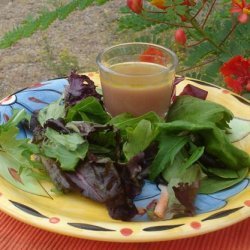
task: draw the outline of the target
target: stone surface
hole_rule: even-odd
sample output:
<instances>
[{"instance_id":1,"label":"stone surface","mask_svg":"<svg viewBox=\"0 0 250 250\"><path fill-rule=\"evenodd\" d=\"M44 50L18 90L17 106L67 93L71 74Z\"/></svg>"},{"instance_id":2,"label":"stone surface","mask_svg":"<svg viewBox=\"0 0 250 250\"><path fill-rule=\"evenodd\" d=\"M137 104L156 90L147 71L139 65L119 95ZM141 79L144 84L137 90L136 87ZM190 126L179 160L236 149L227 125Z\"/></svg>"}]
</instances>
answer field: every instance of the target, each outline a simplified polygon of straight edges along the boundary
<instances>
[{"instance_id":1,"label":"stone surface","mask_svg":"<svg viewBox=\"0 0 250 250\"><path fill-rule=\"evenodd\" d=\"M33 83L60 76L57 70L53 69L50 64L58 60L59 56L62 51L66 51L71 57L76 57L81 71L89 71L97 69L95 61L96 56L103 48L127 40L126 36L117 32L117 20L119 16L119 8L125 4L125 0L113 0L101 6L92 6L82 11L76 11L70 15L64 21L57 21L50 26L46 31L39 31L29 38L25 38L10 48L0 50L0 98ZM55 8L55 4L61 2L66 3L71 0L42 0L38 1L32 0L0 0L0 37L17 25L29 15L35 16L40 11L44 8L52 9ZM49 59L48 48L52 54L52 59Z\"/></svg>"}]
</instances>

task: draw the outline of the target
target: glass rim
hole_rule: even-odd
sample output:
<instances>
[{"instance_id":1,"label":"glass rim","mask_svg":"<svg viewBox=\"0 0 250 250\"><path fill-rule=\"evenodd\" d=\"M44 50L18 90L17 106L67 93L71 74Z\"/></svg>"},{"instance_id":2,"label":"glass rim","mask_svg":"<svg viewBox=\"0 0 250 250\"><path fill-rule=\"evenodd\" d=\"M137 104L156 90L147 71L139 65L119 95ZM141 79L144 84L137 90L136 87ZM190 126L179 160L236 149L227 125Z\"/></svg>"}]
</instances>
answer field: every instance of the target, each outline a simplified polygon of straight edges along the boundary
<instances>
[{"instance_id":1,"label":"glass rim","mask_svg":"<svg viewBox=\"0 0 250 250\"><path fill-rule=\"evenodd\" d=\"M155 76L169 71L170 72L176 68L178 64L178 58L176 54L171 50L160 45L155 44L151 43L139 42L131 42L129 43L123 43L112 46L105 49L99 53L96 59L96 62L100 69L104 71L118 76L129 77L134 77L151 76ZM115 48L124 46L128 46L130 45L142 45L151 46L156 48L160 48L162 50L166 51L171 57L173 62L171 66L169 67L162 67L162 70L159 72L151 74L138 75L134 75L128 74L119 73L111 69L103 64L102 59L105 54ZM158 63L153 63L156 64Z\"/></svg>"}]
</instances>

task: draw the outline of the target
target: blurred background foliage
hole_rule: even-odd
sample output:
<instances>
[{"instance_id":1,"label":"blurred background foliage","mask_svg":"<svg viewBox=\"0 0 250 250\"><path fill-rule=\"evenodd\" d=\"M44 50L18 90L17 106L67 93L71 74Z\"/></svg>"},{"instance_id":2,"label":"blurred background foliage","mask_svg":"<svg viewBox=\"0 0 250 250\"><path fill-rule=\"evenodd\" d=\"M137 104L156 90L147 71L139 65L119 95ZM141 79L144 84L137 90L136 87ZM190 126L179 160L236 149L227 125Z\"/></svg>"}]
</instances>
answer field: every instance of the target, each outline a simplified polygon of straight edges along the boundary
<instances>
[{"instance_id":1,"label":"blurred background foliage","mask_svg":"<svg viewBox=\"0 0 250 250\"><path fill-rule=\"evenodd\" d=\"M236 55L241 55L244 57L249 57L250 51L250 27L249 23L240 23L237 19L237 15L231 14L232 1L226 0L198 0L194 2L190 0L192 4L184 4L183 0L169 0L159 1L168 8L160 8L155 6L153 0L149 1L143 0L144 7L141 13L136 13L126 6L126 0L120 10L120 18L117 24L117 31L121 37L120 42L129 34L130 41L141 41L159 44L168 47L177 53L180 63L177 73L183 75L208 81L226 87L219 70L222 65L231 58ZM46 30L55 20L63 20L69 15L78 10L83 10L92 5L102 5L113 0L74 0L70 1L60 0L49 0L53 6L53 9L45 9L34 15L30 15L26 18L16 27L12 30L6 33L0 40L0 49L4 49L10 47L15 44L21 39L32 36L34 32ZM63 50L59 55L54 55L49 43L45 38L43 54L45 63L49 69L55 72L59 75L66 75L72 68L81 69L76 56L70 54L67 50ZM183 45L178 44L174 38L176 30L180 27L183 29L187 38L187 43ZM183 15L187 19L183 22Z\"/></svg>"}]
</instances>

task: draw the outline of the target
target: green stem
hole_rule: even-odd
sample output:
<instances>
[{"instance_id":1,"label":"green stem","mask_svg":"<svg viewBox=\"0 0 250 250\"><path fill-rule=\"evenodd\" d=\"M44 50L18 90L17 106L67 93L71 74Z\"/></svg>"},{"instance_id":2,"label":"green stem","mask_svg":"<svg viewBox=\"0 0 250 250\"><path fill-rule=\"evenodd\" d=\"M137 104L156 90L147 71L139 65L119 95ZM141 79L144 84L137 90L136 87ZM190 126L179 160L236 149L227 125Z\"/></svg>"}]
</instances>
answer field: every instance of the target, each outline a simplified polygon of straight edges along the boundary
<instances>
[{"instance_id":1,"label":"green stem","mask_svg":"<svg viewBox=\"0 0 250 250\"><path fill-rule=\"evenodd\" d=\"M152 13L163 14L167 13L168 11L163 11L165 10L159 11L154 11L147 9L143 8L144 11L148 13ZM179 4L177 5L172 5L167 7L167 10L171 9L171 8L175 9L178 5L179 6Z\"/></svg>"},{"instance_id":2,"label":"green stem","mask_svg":"<svg viewBox=\"0 0 250 250\"><path fill-rule=\"evenodd\" d=\"M182 70L180 70L176 72L177 74L192 70L203 66L208 64L216 60L216 58L214 58L210 60L194 66L192 67L187 68Z\"/></svg>"},{"instance_id":3,"label":"green stem","mask_svg":"<svg viewBox=\"0 0 250 250\"><path fill-rule=\"evenodd\" d=\"M224 43L234 31L238 25L240 23L238 22L234 23L234 24L229 32L225 37L220 43L219 46L223 45Z\"/></svg>"},{"instance_id":4,"label":"green stem","mask_svg":"<svg viewBox=\"0 0 250 250\"><path fill-rule=\"evenodd\" d=\"M203 39L195 43L188 45L185 46L188 48L198 45L207 40L208 39L204 38Z\"/></svg>"},{"instance_id":5,"label":"green stem","mask_svg":"<svg viewBox=\"0 0 250 250\"><path fill-rule=\"evenodd\" d=\"M206 3L206 1L203 1L202 5L198 11L196 13L191 19L192 20L196 18L202 10L204 7Z\"/></svg>"},{"instance_id":6,"label":"green stem","mask_svg":"<svg viewBox=\"0 0 250 250\"><path fill-rule=\"evenodd\" d=\"M193 28L195 28L203 37L205 39L218 50L221 52L226 52L225 50L218 45L217 44L217 43L212 40L199 25L195 19L194 20L190 20L191 25L192 23Z\"/></svg>"},{"instance_id":7,"label":"green stem","mask_svg":"<svg viewBox=\"0 0 250 250\"><path fill-rule=\"evenodd\" d=\"M205 25L208 19L208 17L209 17L216 2L216 0L214 0L207 14L203 23L201 27L204 28Z\"/></svg>"},{"instance_id":8,"label":"green stem","mask_svg":"<svg viewBox=\"0 0 250 250\"><path fill-rule=\"evenodd\" d=\"M148 13L159 14L165 14L168 12L166 11L153 11L144 9L144 11Z\"/></svg>"},{"instance_id":9,"label":"green stem","mask_svg":"<svg viewBox=\"0 0 250 250\"><path fill-rule=\"evenodd\" d=\"M162 21L152 18L149 17L144 15L145 14L141 14L145 20L146 20L157 23L170 25L171 26L181 27L188 28L193 28L192 26L182 25L184 24L172 23L164 21Z\"/></svg>"}]
</instances>

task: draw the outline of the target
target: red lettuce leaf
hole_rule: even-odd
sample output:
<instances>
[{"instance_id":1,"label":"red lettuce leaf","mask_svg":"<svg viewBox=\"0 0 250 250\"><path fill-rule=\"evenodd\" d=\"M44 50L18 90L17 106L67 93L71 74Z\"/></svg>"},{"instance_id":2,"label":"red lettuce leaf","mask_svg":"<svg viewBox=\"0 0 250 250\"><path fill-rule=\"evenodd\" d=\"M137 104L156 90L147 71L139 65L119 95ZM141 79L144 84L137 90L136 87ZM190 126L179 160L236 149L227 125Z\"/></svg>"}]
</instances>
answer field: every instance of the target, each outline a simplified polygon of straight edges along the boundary
<instances>
[{"instance_id":1,"label":"red lettuce leaf","mask_svg":"<svg viewBox=\"0 0 250 250\"><path fill-rule=\"evenodd\" d=\"M45 122L44 127L45 128L47 128L48 127L53 129L57 131L58 132L65 134L69 134L70 132L70 130L69 129L65 127L65 122L63 118L58 118L60 119L50 119Z\"/></svg>"},{"instance_id":2,"label":"red lettuce leaf","mask_svg":"<svg viewBox=\"0 0 250 250\"><path fill-rule=\"evenodd\" d=\"M174 191L175 195L176 199L177 198L181 205L183 205L185 209L184 208L183 214L186 216L194 216L195 214L195 208L194 203L199 187L199 181L195 181L191 183L178 183L178 186L174 186L172 187Z\"/></svg>"},{"instance_id":3,"label":"red lettuce leaf","mask_svg":"<svg viewBox=\"0 0 250 250\"><path fill-rule=\"evenodd\" d=\"M119 165L117 169L119 173L126 193L128 197L132 199L137 195L141 193L142 187L144 182L144 178L143 173L145 169L144 168L144 162L143 164L144 158L144 153L139 153L139 154L135 156L126 164Z\"/></svg>"},{"instance_id":4,"label":"red lettuce leaf","mask_svg":"<svg viewBox=\"0 0 250 250\"><path fill-rule=\"evenodd\" d=\"M77 168L75 172L65 172L67 178L79 188L84 196L96 201L104 203L113 198L117 196L117 193L122 193L122 185L120 180L119 175L112 161L109 158L99 159L93 155L89 155L87 160L79 163Z\"/></svg>"},{"instance_id":5,"label":"red lettuce leaf","mask_svg":"<svg viewBox=\"0 0 250 250\"><path fill-rule=\"evenodd\" d=\"M65 97L64 102L65 100L65 106L72 106L76 104L78 102L86 98L87 97L91 96L95 97L101 101L101 97L102 97L96 90L96 85L95 87L94 83L88 76L84 75L78 75L77 73L73 72L72 72L68 79L69 81L69 85L65 90Z\"/></svg>"},{"instance_id":6,"label":"red lettuce leaf","mask_svg":"<svg viewBox=\"0 0 250 250\"><path fill-rule=\"evenodd\" d=\"M207 91L190 84L187 84L179 95L180 96L184 95L188 95L204 100L207 98L208 93Z\"/></svg>"},{"instance_id":7,"label":"red lettuce leaf","mask_svg":"<svg viewBox=\"0 0 250 250\"><path fill-rule=\"evenodd\" d=\"M176 76L174 80L173 86L174 85L175 86L181 82L185 79L185 77L179 76L180 77Z\"/></svg>"},{"instance_id":8,"label":"red lettuce leaf","mask_svg":"<svg viewBox=\"0 0 250 250\"><path fill-rule=\"evenodd\" d=\"M67 180L65 175L61 169L58 165L58 163L54 160L41 156L40 159L43 165L51 180L59 191L66 193L70 191L72 191L72 183L71 183Z\"/></svg>"},{"instance_id":9,"label":"red lettuce leaf","mask_svg":"<svg viewBox=\"0 0 250 250\"><path fill-rule=\"evenodd\" d=\"M88 138L95 132L115 131L114 132L116 131L113 126L108 124L106 125L99 124L95 123L93 123L82 121L73 121L69 123L68 122L68 127L76 131L74 132L78 132L81 136L85 138Z\"/></svg>"},{"instance_id":10,"label":"red lettuce leaf","mask_svg":"<svg viewBox=\"0 0 250 250\"><path fill-rule=\"evenodd\" d=\"M106 205L110 215L114 219L118 219L127 221L134 217L137 213L137 210L133 202L133 198L140 193L143 185L143 179L142 175L144 154L143 153L136 156L127 164L117 164L108 158L99 158L92 154L88 156L87 160L81 162L78 166L75 172L64 172L67 178L84 196L105 204Z\"/></svg>"},{"instance_id":11,"label":"red lettuce leaf","mask_svg":"<svg viewBox=\"0 0 250 250\"><path fill-rule=\"evenodd\" d=\"M191 96L204 100L206 100L208 93L208 91L202 89L190 84L187 84L183 89L181 93L178 96L188 95ZM182 81L184 80L184 78L178 77L176 77L174 83L174 87L172 95L172 102L175 102L177 97L176 95L176 91L175 87Z\"/></svg>"}]
</instances>

